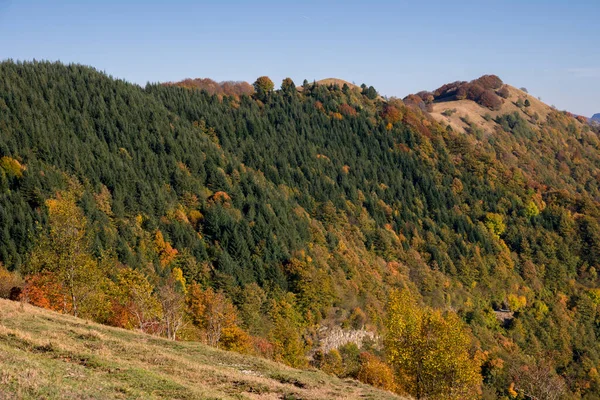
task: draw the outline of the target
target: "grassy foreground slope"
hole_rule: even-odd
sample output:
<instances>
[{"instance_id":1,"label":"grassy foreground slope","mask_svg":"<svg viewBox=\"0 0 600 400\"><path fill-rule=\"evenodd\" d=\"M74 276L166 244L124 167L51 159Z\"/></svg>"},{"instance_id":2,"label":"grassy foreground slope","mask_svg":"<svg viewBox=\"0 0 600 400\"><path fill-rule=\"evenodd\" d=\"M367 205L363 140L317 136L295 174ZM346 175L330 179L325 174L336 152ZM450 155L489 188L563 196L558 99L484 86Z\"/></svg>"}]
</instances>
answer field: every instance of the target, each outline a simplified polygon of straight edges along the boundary
<instances>
[{"instance_id":1,"label":"grassy foreground slope","mask_svg":"<svg viewBox=\"0 0 600 400\"><path fill-rule=\"evenodd\" d=\"M0 299L0 399L42 398L53 399L124 398L231 399L399 399L397 396L351 380L342 380L318 371L301 371L262 359L219 350L196 343L170 341L152 336L97 324L84 320L19 303Z\"/></svg>"}]
</instances>

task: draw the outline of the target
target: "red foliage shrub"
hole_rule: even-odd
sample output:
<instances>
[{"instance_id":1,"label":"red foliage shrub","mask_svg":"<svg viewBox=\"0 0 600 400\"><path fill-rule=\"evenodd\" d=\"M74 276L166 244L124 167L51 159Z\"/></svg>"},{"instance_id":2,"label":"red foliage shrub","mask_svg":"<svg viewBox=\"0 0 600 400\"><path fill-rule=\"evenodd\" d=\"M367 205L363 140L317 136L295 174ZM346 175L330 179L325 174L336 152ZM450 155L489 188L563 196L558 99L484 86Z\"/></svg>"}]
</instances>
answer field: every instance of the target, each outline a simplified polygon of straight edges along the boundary
<instances>
[{"instance_id":1,"label":"red foliage shrub","mask_svg":"<svg viewBox=\"0 0 600 400\"><path fill-rule=\"evenodd\" d=\"M490 89L486 89L481 95L478 102L479 104L492 110L499 110L502 104L502 101L494 91Z\"/></svg>"},{"instance_id":2,"label":"red foliage shrub","mask_svg":"<svg viewBox=\"0 0 600 400\"><path fill-rule=\"evenodd\" d=\"M457 88L456 95L456 99L459 100L463 100L467 98L468 87L466 83L465 85L461 85L461 86Z\"/></svg>"},{"instance_id":3,"label":"red foliage shrub","mask_svg":"<svg viewBox=\"0 0 600 400\"><path fill-rule=\"evenodd\" d=\"M433 94L436 99L451 97L456 95L460 87L467 83L463 81L457 81L455 82L446 84L435 90Z\"/></svg>"},{"instance_id":4,"label":"red foliage shrub","mask_svg":"<svg viewBox=\"0 0 600 400\"><path fill-rule=\"evenodd\" d=\"M274 359L274 352L275 348L273 344L265 338L257 337L251 337L252 342L255 352L259 355L268 359Z\"/></svg>"},{"instance_id":5,"label":"red foliage shrub","mask_svg":"<svg viewBox=\"0 0 600 400\"><path fill-rule=\"evenodd\" d=\"M470 83L475 84L481 85L484 89L499 89L503 84L502 80L497 76L495 75L484 75Z\"/></svg>"},{"instance_id":6,"label":"red foliage shrub","mask_svg":"<svg viewBox=\"0 0 600 400\"><path fill-rule=\"evenodd\" d=\"M467 98L470 100L478 102L480 97L484 92L485 90L481 85L477 84L469 84L467 91Z\"/></svg>"}]
</instances>

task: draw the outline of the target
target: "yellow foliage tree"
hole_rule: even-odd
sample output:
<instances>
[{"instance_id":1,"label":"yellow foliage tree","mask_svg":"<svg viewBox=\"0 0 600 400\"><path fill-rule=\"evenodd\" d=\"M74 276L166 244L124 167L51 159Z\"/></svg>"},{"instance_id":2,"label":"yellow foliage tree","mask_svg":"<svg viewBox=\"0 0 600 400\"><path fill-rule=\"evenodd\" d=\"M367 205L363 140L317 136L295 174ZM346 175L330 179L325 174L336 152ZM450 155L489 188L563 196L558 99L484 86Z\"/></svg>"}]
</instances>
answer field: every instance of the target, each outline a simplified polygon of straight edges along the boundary
<instances>
[{"instance_id":1,"label":"yellow foliage tree","mask_svg":"<svg viewBox=\"0 0 600 400\"><path fill-rule=\"evenodd\" d=\"M115 320L113 324L130 329L136 328L146 332L150 332L155 323L161 316L161 309L159 301L154 295L154 288L149 282L145 275L138 271L130 268L123 268L118 273L116 279L116 292L113 300L115 304L114 308Z\"/></svg>"},{"instance_id":2,"label":"yellow foliage tree","mask_svg":"<svg viewBox=\"0 0 600 400\"><path fill-rule=\"evenodd\" d=\"M491 213L486 213L485 225L494 236L498 238L503 234L506 229L506 226L503 219L502 215L495 213Z\"/></svg>"},{"instance_id":3,"label":"yellow foliage tree","mask_svg":"<svg viewBox=\"0 0 600 400\"><path fill-rule=\"evenodd\" d=\"M94 310L95 304L88 304L98 298L97 294L106 278L102 272L96 260L91 253L89 237L87 233L87 221L81 209L76 204L77 196L74 190L60 193L57 197L46 201L49 215L49 231L42 235L30 256L29 269L32 273L49 272L61 289L64 295L69 298L69 307L65 311L77 316L82 305L85 310Z\"/></svg>"},{"instance_id":4,"label":"yellow foliage tree","mask_svg":"<svg viewBox=\"0 0 600 400\"><path fill-rule=\"evenodd\" d=\"M155 233L155 237L154 242L156 250L159 255L160 262L163 267L167 266L174 260L178 253L178 250L172 247L170 243L164 240L163 234L159 229Z\"/></svg>"},{"instance_id":5,"label":"yellow foliage tree","mask_svg":"<svg viewBox=\"0 0 600 400\"><path fill-rule=\"evenodd\" d=\"M177 338L177 334L184 324L185 306L185 298L187 291L186 283L180 268L173 268L159 286L157 292L157 298L161 308L162 323L164 333L169 339L174 340Z\"/></svg>"},{"instance_id":6,"label":"yellow foliage tree","mask_svg":"<svg viewBox=\"0 0 600 400\"><path fill-rule=\"evenodd\" d=\"M480 363L469 354L471 340L458 316L453 313L443 314L437 310L419 307L407 289L399 292L393 292L390 299L386 324L387 332L384 339L384 346L389 361L396 371L398 383L404 391L420 399L426 398L445 399L473 399L478 397L481 383Z\"/></svg>"}]
</instances>

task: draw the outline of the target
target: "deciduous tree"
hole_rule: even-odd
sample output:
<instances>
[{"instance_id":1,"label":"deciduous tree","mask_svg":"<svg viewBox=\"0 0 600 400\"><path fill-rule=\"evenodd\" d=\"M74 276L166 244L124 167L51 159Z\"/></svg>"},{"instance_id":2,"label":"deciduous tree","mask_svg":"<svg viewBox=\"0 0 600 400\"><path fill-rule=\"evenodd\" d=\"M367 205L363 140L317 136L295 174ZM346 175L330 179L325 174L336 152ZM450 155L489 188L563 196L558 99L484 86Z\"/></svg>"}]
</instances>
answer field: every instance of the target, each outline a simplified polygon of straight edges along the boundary
<instances>
[{"instance_id":1,"label":"deciduous tree","mask_svg":"<svg viewBox=\"0 0 600 400\"><path fill-rule=\"evenodd\" d=\"M387 331L384 340L385 350L389 361L396 371L399 383L405 391L419 399L427 398L450 399L472 399L477 398L481 380L478 363L469 353L471 340L458 316L453 313L442 314L440 311L419 307L408 290L393 292L390 299L386 323Z\"/></svg>"},{"instance_id":2,"label":"deciduous tree","mask_svg":"<svg viewBox=\"0 0 600 400\"><path fill-rule=\"evenodd\" d=\"M69 297L69 308L64 310L76 316L79 312L80 305L87 300L93 298L94 293L105 278L100 269L97 261L90 252L90 241L87 231L87 221L81 209L76 205L77 193L74 189L57 194L56 198L46 201L49 215L49 231L43 232L30 256L29 269L32 273L48 272L51 279L62 288L63 294Z\"/></svg>"}]
</instances>

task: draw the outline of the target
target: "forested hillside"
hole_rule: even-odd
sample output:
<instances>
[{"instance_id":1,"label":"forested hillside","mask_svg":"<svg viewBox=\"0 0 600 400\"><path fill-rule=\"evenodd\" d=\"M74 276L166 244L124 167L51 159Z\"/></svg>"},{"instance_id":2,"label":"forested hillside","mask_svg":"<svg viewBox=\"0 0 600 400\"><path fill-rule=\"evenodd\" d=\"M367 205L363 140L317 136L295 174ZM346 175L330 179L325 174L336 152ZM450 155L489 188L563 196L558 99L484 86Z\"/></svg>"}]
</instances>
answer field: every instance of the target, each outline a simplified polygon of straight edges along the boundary
<instances>
[{"instance_id":1,"label":"forested hillside","mask_svg":"<svg viewBox=\"0 0 600 400\"><path fill-rule=\"evenodd\" d=\"M600 257L600 145L599 130L565 112L546 108L530 99L505 86L497 77L461 82L401 99L382 99L372 87L327 86L304 82L300 90L287 78L276 91L268 77L258 78L253 91L231 89L198 90L195 83L139 87L79 65L3 62L0 68L0 260L7 270L1 272L0 295L113 325L260 355L298 367L314 366L341 377L352 377L383 388L419 398L596 398L600 393L600 285L597 261ZM371 331L375 339L320 352L322 326Z\"/></svg>"}]
</instances>

